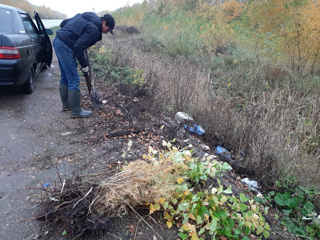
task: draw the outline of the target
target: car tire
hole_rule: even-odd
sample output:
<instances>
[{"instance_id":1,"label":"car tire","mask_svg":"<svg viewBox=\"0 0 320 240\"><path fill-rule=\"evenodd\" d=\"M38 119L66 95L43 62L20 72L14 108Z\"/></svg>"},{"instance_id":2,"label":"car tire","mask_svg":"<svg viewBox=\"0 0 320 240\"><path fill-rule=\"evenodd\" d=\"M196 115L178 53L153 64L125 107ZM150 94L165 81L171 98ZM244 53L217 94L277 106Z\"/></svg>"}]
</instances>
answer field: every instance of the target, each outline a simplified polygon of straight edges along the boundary
<instances>
[{"instance_id":1,"label":"car tire","mask_svg":"<svg viewBox=\"0 0 320 240\"><path fill-rule=\"evenodd\" d=\"M33 93L34 89L34 82L35 78L33 70L31 69L29 73L27 81L24 83L22 87L22 91L27 94L29 94Z\"/></svg>"}]
</instances>

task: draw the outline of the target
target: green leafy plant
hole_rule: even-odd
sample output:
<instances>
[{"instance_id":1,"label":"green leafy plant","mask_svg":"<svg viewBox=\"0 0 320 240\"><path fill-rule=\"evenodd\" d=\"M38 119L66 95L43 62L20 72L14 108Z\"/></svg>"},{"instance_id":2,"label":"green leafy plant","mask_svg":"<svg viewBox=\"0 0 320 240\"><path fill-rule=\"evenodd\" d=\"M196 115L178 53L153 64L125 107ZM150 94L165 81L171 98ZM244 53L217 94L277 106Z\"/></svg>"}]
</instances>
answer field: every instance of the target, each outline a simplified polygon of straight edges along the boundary
<instances>
[{"instance_id":1,"label":"green leafy plant","mask_svg":"<svg viewBox=\"0 0 320 240\"><path fill-rule=\"evenodd\" d=\"M104 45L97 50L95 46L91 48L90 55L91 60L92 64L92 72L99 78L101 78L107 81L118 82L122 82L129 85L137 85L141 89L146 82L146 75L143 69L118 66L114 66L112 59L112 51L106 49Z\"/></svg>"},{"instance_id":2,"label":"green leafy plant","mask_svg":"<svg viewBox=\"0 0 320 240\"><path fill-rule=\"evenodd\" d=\"M155 161L163 161L162 159L169 159L174 162L179 163L179 169L171 171L180 174L177 178L178 187L176 187L175 193L170 197L160 199L154 203L149 203L150 209L150 214L156 211L163 211L163 216L166 221L167 227L170 228L174 225L177 225L179 229L179 236L183 239L215 239L216 236L225 236L231 239L244 239L251 234L255 234L259 236L267 238L270 234L270 226L265 221L263 214L267 210L254 201L242 193L237 197L232 194L231 185L226 190L218 179L218 187L205 191L196 191L196 186L205 182L210 178L214 178L219 175L220 176L227 170L231 169L227 163L222 164L214 160L212 156L200 160L192 157L191 151L186 149L179 150L175 148L169 143L164 142L164 145L169 148L169 152L165 152L161 153L157 156L150 156L145 158Z\"/></svg>"},{"instance_id":3,"label":"green leafy plant","mask_svg":"<svg viewBox=\"0 0 320 240\"><path fill-rule=\"evenodd\" d=\"M131 73L132 77L132 82L130 82L130 84L134 84L138 86L141 89L146 82L146 75L143 69L135 68L130 68Z\"/></svg>"},{"instance_id":4,"label":"green leafy plant","mask_svg":"<svg viewBox=\"0 0 320 240\"><path fill-rule=\"evenodd\" d=\"M302 237L311 239L320 237L320 223L319 219L316 219L317 215L315 211L315 207L312 202L315 196L319 194L314 188L307 188L299 185L296 179L290 176L283 183L277 182L278 187L280 188L282 192L278 192L273 199L277 206L281 211L285 215L283 215L281 223L285 226L289 232Z\"/></svg>"}]
</instances>

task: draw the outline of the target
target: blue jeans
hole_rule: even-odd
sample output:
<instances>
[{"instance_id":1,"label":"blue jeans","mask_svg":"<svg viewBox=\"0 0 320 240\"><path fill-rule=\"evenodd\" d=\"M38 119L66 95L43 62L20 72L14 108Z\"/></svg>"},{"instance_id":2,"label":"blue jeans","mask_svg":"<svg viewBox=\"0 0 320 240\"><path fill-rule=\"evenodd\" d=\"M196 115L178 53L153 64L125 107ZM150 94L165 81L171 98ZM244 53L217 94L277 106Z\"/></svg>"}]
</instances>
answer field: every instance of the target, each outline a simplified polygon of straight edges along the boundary
<instances>
[{"instance_id":1,"label":"blue jeans","mask_svg":"<svg viewBox=\"0 0 320 240\"><path fill-rule=\"evenodd\" d=\"M74 53L72 49L70 48L62 41L57 37L55 37L53 41L53 46L55 50L56 55L58 59L60 69L61 77L60 84L62 85L66 85L68 86L68 90L79 90L80 77L79 76L77 66L78 66L76 58Z\"/></svg>"}]
</instances>

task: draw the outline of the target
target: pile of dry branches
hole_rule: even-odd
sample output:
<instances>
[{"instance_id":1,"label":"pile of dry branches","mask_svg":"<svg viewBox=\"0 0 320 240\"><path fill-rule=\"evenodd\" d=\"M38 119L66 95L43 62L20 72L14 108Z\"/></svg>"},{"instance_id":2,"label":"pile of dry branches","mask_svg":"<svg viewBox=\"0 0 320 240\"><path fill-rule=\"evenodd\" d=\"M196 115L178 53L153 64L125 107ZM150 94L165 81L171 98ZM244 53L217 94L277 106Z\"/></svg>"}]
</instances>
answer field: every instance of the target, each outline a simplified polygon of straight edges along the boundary
<instances>
[{"instance_id":1,"label":"pile of dry branches","mask_svg":"<svg viewBox=\"0 0 320 240\"><path fill-rule=\"evenodd\" d=\"M156 162L152 164L142 160L138 160L124 167L123 170L111 176L109 172L91 175L83 175L68 179L59 179L58 183L54 186L48 185L41 189L41 212L37 216L37 220L41 220L53 224L62 224L64 229L68 229L68 232L74 236L80 236L86 231L107 230L110 224L110 218L125 214L129 208L134 211L136 207L146 206L146 203L153 203L161 198L172 196L177 184L177 178L180 177L177 165L169 161Z\"/></svg>"}]
</instances>

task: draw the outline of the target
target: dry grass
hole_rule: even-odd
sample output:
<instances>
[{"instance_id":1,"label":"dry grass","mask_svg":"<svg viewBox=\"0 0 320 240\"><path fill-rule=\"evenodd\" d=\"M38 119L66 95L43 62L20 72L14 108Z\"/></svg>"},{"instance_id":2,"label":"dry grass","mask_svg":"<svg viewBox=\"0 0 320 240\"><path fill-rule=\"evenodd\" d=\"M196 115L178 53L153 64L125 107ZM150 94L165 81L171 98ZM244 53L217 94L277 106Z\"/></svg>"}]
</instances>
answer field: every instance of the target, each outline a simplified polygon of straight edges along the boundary
<instances>
[{"instance_id":1,"label":"dry grass","mask_svg":"<svg viewBox=\"0 0 320 240\"><path fill-rule=\"evenodd\" d=\"M124 169L116 174L110 175L114 171L89 175L81 175L74 178L63 179L59 178L60 181L52 186L36 189L36 193L33 196L41 201L40 206L42 207L36 219L44 221L51 224L62 225L72 237L76 238L89 231L106 230L110 228L110 218L125 215L130 207L140 218L137 211L137 207L148 209L147 205L158 203L161 199L168 200L173 196L178 186L178 179L186 179L185 172L188 168L183 161L191 161L191 154L185 154L175 149L169 153L165 153L161 154L161 158L157 159L150 155L146 155L147 160L137 160L124 167Z\"/></svg>"},{"instance_id":2,"label":"dry grass","mask_svg":"<svg viewBox=\"0 0 320 240\"><path fill-rule=\"evenodd\" d=\"M119 215L123 214L119 211L125 211L128 205L133 208L140 206L146 206L147 203L154 203L161 198L168 198L172 196L177 186L177 178L180 176L176 166L171 162L164 162L160 164L154 165L141 160L132 162L121 172L113 176L102 180L99 185L102 187L100 192L103 193L92 206L97 212L103 212L109 216Z\"/></svg>"},{"instance_id":3,"label":"dry grass","mask_svg":"<svg viewBox=\"0 0 320 240\"><path fill-rule=\"evenodd\" d=\"M104 39L106 46L119 55L116 59L123 59L122 63L135 68L144 69L148 79L149 91L157 102L172 115L177 111L184 111L192 115L200 125L206 129L207 139L219 139L211 144L222 144L232 151L234 155L238 155L242 150L247 155L243 163L256 172L257 178L269 182L291 174L298 178L305 186L320 185L320 154L319 111L320 106L319 91L307 85L308 79L300 79L296 76L292 76L282 66L273 66L269 64L259 65L252 64L248 61L235 61L229 58L219 67L213 68L211 62L216 59L195 59L179 57L173 58L149 49L145 44L151 35L147 33L128 37L115 37L111 40ZM155 45L154 50L158 49Z\"/></svg>"}]
</instances>

